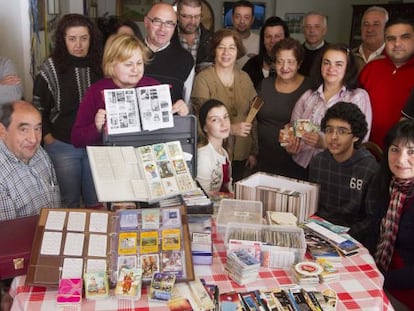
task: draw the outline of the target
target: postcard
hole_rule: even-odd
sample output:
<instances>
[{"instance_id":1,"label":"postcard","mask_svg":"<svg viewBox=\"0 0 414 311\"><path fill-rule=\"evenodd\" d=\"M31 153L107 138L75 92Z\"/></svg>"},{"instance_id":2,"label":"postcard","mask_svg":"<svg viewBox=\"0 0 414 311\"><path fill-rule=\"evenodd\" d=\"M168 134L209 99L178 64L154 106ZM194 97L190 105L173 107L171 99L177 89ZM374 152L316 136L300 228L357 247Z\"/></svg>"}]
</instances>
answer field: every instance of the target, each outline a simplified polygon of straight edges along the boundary
<instances>
[{"instance_id":1,"label":"postcard","mask_svg":"<svg viewBox=\"0 0 414 311\"><path fill-rule=\"evenodd\" d=\"M155 272L159 272L160 271L159 266L159 255L157 254L153 254L149 255L142 255L140 259L143 276L144 279L150 279Z\"/></svg>"},{"instance_id":2,"label":"postcard","mask_svg":"<svg viewBox=\"0 0 414 311\"><path fill-rule=\"evenodd\" d=\"M175 282L176 276L171 273L158 272L153 275L151 282L149 297L151 300L155 300L168 301L171 297L172 292Z\"/></svg>"},{"instance_id":3,"label":"postcard","mask_svg":"<svg viewBox=\"0 0 414 311\"><path fill-rule=\"evenodd\" d=\"M140 234L140 243L141 249L140 249L142 254L158 252L159 250L158 231L142 231Z\"/></svg>"},{"instance_id":4,"label":"postcard","mask_svg":"<svg viewBox=\"0 0 414 311\"><path fill-rule=\"evenodd\" d=\"M181 229L177 228L175 229L166 229L162 230L162 250L180 250L181 248Z\"/></svg>"},{"instance_id":5,"label":"postcard","mask_svg":"<svg viewBox=\"0 0 414 311\"><path fill-rule=\"evenodd\" d=\"M181 226L181 217L180 213L179 208L167 208L162 210L162 222L163 226L173 226L178 227L176 226Z\"/></svg>"},{"instance_id":6,"label":"postcard","mask_svg":"<svg viewBox=\"0 0 414 311\"><path fill-rule=\"evenodd\" d=\"M105 257L107 257L107 237L106 235L94 234L90 234L89 238L88 249L88 256Z\"/></svg>"},{"instance_id":7,"label":"postcard","mask_svg":"<svg viewBox=\"0 0 414 311\"><path fill-rule=\"evenodd\" d=\"M109 293L108 279L106 273L107 272L94 272L92 273L85 273L84 277L85 289L85 294L86 298L91 299L103 298L108 297Z\"/></svg>"},{"instance_id":8,"label":"postcard","mask_svg":"<svg viewBox=\"0 0 414 311\"><path fill-rule=\"evenodd\" d=\"M86 271L87 273L94 272L107 271L107 266L106 259L87 259L87 266Z\"/></svg>"},{"instance_id":9,"label":"postcard","mask_svg":"<svg viewBox=\"0 0 414 311\"><path fill-rule=\"evenodd\" d=\"M142 229L158 229L160 225L160 210L158 209L142 209L141 213L142 217Z\"/></svg>"},{"instance_id":10,"label":"postcard","mask_svg":"<svg viewBox=\"0 0 414 311\"><path fill-rule=\"evenodd\" d=\"M63 261L62 273L61 278L65 278L69 279L74 278L81 278L83 273L83 258L73 258L66 257Z\"/></svg>"},{"instance_id":11,"label":"postcard","mask_svg":"<svg viewBox=\"0 0 414 311\"><path fill-rule=\"evenodd\" d=\"M62 232L57 232L45 231L43 235L41 247L40 254L45 255L59 255L60 253L62 238Z\"/></svg>"},{"instance_id":12,"label":"postcard","mask_svg":"<svg viewBox=\"0 0 414 311\"><path fill-rule=\"evenodd\" d=\"M84 212L69 212L69 214L67 226L67 230L69 231L73 231L84 232L85 230L86 217L86 213Z\"/></svg>"},{"instance_id":13,"label":"postcard","mask_svg":"<svg viewBox=\"0 0 414 311\"><path fill-rule=\"evenodd\" d=\"M138 213L134 210L124 210L119 212L120 220L120 230L137 229L138 227Z\"/></svg>"},{"instance_id":14,"label":"postcard","mask_svg":"<svg viewBox=\"0 0 414 311\"><path fill-rule=\"evenodd\" d=\"M83 254L84 238L84 234L82 233L67 232L65 244L63 254L67 256L82 256Z\"/></svg>"},{"instance_id":15,"label":"postcard","mask_svg":"<svg viewBox=\"0 0 414 311\"><path fill-rule=\"evenodd\" d=\"M66 212L54 211L49 211L46 222L45 227L46 230L53 230L62 231L63 229L66 217Z\"/></svg>"},{"instance_id":16,"label":"postcard","mask_svg":"<svg viewBox=\"0 0 414 311\"><path fill-rule=\"evenodd\" d=\"M119 272L117 283L115 290L115 295L120 296L124 298L134 298L138 299L141 295L142 275L142 269L138 268L122 268Z\"/></svg>"},{"instance_id":17,"label":"postcard","mask_svg":"<svg viewBox=\"0 0 414 311\"><path fill-rule=\"evenodd\" d=\"M182 276L183 274L183 254L179 251L166 251L162 253L162 272L171 272L177 275L178 276Z\"/></svg>"},{"instance_id":18,"label":"postcard","mask_svg":"<svg viewBox=\"0 0 414 311\"><path fill-rule=\"evenodd\" d=\"M92 232L105 233L107 232L108 220L108 214L106 213L92 213L90 214L90 218L89 231Z\"/></svg>"},{"instance_id":19,"label":"postcard","mask_svg":"<svg viewBox=\"0 0 414 311\"><path fill-rule=\"evenodd\" d=\"M123 255L130 254L136 254L137 252L137 232L120 232L119 235L118 250L118 254Z\"/></svg>"}]
</instances>

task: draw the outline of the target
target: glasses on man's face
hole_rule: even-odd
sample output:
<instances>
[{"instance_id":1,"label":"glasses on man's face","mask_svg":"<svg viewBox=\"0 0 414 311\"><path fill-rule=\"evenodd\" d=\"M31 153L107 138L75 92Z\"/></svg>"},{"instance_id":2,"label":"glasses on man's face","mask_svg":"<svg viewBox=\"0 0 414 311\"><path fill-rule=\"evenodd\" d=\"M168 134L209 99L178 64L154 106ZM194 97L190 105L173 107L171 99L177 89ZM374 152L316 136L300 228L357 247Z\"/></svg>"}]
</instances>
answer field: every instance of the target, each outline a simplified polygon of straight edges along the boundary
<instances>
[{"instance_id":1,"label":"glasses on man's face","mask_svg":"<svg viewBox=\"0 0 414 311\"><path fill-rule=\"evenodd\" d=\"M333 135L334 133L339 136L343 136L353 134L351 130L348 129L343 127L339 127L327 126L324 131L325 134L328 135Z\"/></svg>"},{"instance_id":2,"label":"glasses on man's face","mask_svg":"<svg viewBox=\"0 0 414 311\"><path fill-rule=\"evenodd\" d=\"M162 25L167 28L172 29L176 27L176 23L172 21L162 21L161 19L154 17L156 18L151 18L148 16L146 16L151 22L153 26L157 27L161 27Z\"/></svg>"},{"instance_id":3,"label":"glasses on man's face","mask_svg":"<svg viewBox=\"0 0 414 311\"><path fill-rule=\"evenodd\" d=\"M179 13L179 14L183 19L188 20L192 19L196 20L200 20L202 15L200 14L194 15Z\"/></svg>"}]
</instances>

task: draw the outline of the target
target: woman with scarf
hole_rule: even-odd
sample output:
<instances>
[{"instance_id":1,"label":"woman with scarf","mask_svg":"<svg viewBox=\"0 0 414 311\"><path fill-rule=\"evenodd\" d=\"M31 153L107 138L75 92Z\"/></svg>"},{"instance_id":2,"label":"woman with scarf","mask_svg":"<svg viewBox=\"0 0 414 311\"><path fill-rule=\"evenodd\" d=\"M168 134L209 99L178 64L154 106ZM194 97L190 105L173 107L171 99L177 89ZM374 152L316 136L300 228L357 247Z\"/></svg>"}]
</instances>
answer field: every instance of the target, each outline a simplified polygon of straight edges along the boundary
<instances>
[{"instance_id":1,"label":"woman with scarf","mask_svg":"<svg viewBox=\"0 0 414 311\"><path fill-rule=\"evenodd\" d=\"M43 136L44 147L53 162L56 172L62 198L62 207L80 207L82 201L86 207L94 207L98 204L87 155L85 148L75 148L71 143L71 132L77 113L79 105L86 89L93 83L102 77L101 62L102 46L100 32L91 19L79 14L67 14L60 19L54 37L54 48L49 58L42 64L34 82L33 99L34 104L39 107L42 114Z\"/></svg>"},{"instance_id":2,"label":"woman with scarf","mask_svg":"<svg viewBox=\"0 0 414 311\"><path fill-rule=\"evenodd\" d=\"M410 310L414 310L414 234L414 120L405 120L396 124L388 133L385 139L384 160L383 165L378 177L378 215L375 228L379 231L376 247L373 251L377 265L384 275L384 288L391 296L407 306Z\"/></svg>"}]
</instances>

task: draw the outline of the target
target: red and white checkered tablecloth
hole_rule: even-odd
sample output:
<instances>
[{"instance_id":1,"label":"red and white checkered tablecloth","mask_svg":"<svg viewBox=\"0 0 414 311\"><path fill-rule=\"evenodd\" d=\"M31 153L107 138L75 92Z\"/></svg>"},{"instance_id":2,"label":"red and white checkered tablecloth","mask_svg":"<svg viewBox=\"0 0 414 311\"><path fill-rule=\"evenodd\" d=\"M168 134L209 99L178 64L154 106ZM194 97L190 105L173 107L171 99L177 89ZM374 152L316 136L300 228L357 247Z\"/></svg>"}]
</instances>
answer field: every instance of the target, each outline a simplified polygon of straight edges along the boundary
<instances>
[{"instance_id":1,"label":"red and white checkered tablecloth","mask_svg":"<svg viewBox=\"0 0 414 311\"><path fill-rule=\"evenodd\" d=\"M366 249L362 249L359 254L341 259L343 265L339 265L340 277L339 281L321 284L314 288L305 288L311 290L321 290L325 288L332 288L337 294L339 299L336 310L362 310L366 311L393 310L391 305L382 288L383 282L383 277ZM226 252L224 243L213 234L214 240L214 257L212 266L199 265L194 267L196 275L203 279L208 283L218 285L220 293L232 291L243 292L258 289L269 289L294 283L289 270L261 268L258 279L254 282L241 286L229 279L224 270L224 264L226 260ZM32 287L24 285L25 276L15 277L11 287L10 294L14 299L12 311L28 310L33 311L43 311L58 310L56 303L56 291L48 290L44 287ZM143 287L141 300L135 301L120 299L115 297L99 300L82 300L81 310L120 310L124 311L131 310L141 311L148 310L160 311L169 309L165 303L160 303L148 301L147 287ZM77 310L76 307L64 307L59 310L70 311Z\"/></svg>"}]
</instances>

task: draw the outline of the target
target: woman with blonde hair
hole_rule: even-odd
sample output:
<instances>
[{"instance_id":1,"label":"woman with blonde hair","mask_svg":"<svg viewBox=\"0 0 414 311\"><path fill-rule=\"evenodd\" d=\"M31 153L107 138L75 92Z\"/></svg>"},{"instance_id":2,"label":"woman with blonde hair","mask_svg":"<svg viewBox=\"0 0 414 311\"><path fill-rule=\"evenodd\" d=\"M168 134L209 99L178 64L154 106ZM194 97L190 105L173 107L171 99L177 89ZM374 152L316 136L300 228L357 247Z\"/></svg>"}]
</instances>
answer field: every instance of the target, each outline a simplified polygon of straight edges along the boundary
<instances>
[{"instance_id":1,"label":"woman with blonde hair","mask_svg":"<svg viewBox=\"0 0 414 311\"><path fill-rule=\"evenodd\" d=\"M150 51L137 37L126 34L116 34L112 39L105 47L102 65L105 77L92 85L86 92L81 102L71 136L72 142L76 147L83 147L89 145L96 145L102 143L102 132L106 119L105 103L103 96L103 90L108 89L117 89L134 88L160 84L157 80L144 76L144 64L149 61Z\"/></svg>"}]
</instances>

